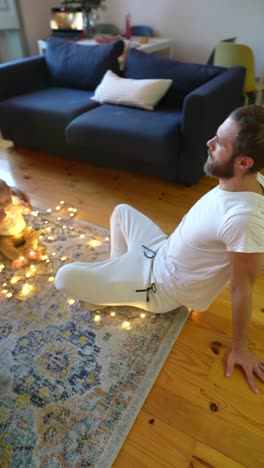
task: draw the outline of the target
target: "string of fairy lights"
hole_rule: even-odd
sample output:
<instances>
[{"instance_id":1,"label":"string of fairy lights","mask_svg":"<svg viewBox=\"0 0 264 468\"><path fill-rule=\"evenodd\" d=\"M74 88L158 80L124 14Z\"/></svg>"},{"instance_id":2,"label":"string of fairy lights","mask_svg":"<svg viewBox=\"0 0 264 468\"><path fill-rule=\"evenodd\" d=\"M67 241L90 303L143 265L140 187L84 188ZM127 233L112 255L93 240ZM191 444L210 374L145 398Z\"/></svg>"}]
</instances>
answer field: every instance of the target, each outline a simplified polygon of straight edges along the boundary
<instances>
[{"instance_id":1,"label":"string of fairy lights","mask_svg":"<svg viewBox=\"0 0 264 468\"><path fill-rule=\"evenodd\" d=\"M67 207L62 199L54 209L48 208L44 213L34 209L29 216L34 217L34 224L38 225L39 240L45 247L45 251L38 260L34 263L27 264L15 271L10 271L4 263L0 263L0 273L2 277L4 272L5 279L2 285L0 296L2 301L11 301L15 298L19 300L24 300L37 293L36 279L46 276L48 283L53 283L55 278L55 260L60 265L70 258L65 255L60 256L54 251L49 252L49 248L57 238L53 230L58 230L66 234L70 232L74 232L74 227L71 223L77 216L77 209L71 206ZM79 239L87 241L89 246L95 249L102 244L103 241L93 235L83 233L78 235ZM121 327L127 330L131 329L131 318L128 320L123 320ZM100 310L96 310L93 318L95 322L99 322L102 318ZM68 298L66 303L71 307L76 303L76 299ZM111 317L114 317L118 314L113 310L109 312ZM142 320L146 317L146 313L142 312L139 315ZM105 236L104 241L109 243L109 237ZM19 259L24 260L23 254ZM118 315L123 315L121 311ZM134 318L139 318L137 314Z\"/></svg>"}]
</instances>

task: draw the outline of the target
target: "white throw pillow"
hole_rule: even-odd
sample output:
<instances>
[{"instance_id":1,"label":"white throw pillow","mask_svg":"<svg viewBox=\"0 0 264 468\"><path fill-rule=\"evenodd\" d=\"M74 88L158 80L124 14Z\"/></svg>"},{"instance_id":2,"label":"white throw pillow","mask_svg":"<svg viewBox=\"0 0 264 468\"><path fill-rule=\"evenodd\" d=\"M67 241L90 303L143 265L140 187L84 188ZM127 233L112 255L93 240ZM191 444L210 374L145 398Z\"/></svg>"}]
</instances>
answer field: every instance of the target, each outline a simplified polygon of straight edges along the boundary
<instances>
[{"instance_id":1,"label":"white throw pillow","mask_svg":"<svg viewBox=\"0 0 264 468\"><path fill-rule=\"evenodd\" d=\"M148 110L153 110L172 84L172 80L168 79L134 79L122 78L111 71L109 69L105 74L101 82L95 90L95 93L92 99L102 104L107 103L136 107Z\"/></svg>"}]
</instances>

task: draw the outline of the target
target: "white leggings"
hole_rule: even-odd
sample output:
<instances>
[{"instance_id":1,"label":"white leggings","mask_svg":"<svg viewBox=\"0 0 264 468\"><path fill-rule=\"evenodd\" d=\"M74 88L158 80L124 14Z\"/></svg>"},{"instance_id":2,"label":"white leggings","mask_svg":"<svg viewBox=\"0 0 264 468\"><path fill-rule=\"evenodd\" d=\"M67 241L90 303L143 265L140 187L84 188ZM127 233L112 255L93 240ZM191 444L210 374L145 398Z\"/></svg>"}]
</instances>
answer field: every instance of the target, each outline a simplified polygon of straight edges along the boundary
<instances>
[{"instance_id":1,"label":"white leggings","mask_svg":"<svg viewBox=\"0 0 264 468\"><path fill-rule=\"evenodd\" d=\"M55 287L70 297L84 301L90 304L101 306L127 305L136 307L156 313L169 311L163 310L156 293L151 288L148 292L146 289L151 287L152 258L147 258L144 253L152 257L151 252L143 248L143 245L155 252L167 239L167 235L153 222L147 217L129 205L121 204L114 209L110 220L111 240L111 258L105 261L90 263L77 262L65 265L58 270L55 280ZM176 308L181 304L175 304ZM144 290L139 292L136 290Z\"/></svg>"}]
</instances>

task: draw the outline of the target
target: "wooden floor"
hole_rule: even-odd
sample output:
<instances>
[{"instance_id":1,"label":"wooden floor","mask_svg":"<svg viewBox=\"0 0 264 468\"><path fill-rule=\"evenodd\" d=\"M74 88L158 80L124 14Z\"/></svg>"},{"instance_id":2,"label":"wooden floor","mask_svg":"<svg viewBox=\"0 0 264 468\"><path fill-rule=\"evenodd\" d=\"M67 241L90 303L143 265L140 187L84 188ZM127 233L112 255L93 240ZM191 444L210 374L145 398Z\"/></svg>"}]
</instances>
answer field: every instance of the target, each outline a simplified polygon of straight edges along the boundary
<instances>
[{"instance_id":1,"label":"wooden floor","mask_svg":"<svg viewBox=\"0 0 264 468\"><path fill-rule=\"evenodd\" d=\"M224 290L206 313L193 313L190 317L167 360L114 464L114 468L167 467L199 467L234 468L239 467L264 468L264 384L259 383L260 394L254 394L249 388L241 371L236 368L231 378L225 378L223 365L225 353L231 341L231 314L228 290ZM215 181L207 177L194 187L188 188L164 181L115 170L100 168L83 163L66 160L43 153L35 153L19 148L6 152L0 150L0 178L26 191L30 196L34 205L45 208L54 207L62 198L78 209L78 217L106 227L112 210L117 203L123 202L131 204L148 215L169 234L196 200L214 186ZM253 349L264 358L264 276L258 280L255 290L253 319L250 334L250 342Z\"/></svg>"}]
</instances>

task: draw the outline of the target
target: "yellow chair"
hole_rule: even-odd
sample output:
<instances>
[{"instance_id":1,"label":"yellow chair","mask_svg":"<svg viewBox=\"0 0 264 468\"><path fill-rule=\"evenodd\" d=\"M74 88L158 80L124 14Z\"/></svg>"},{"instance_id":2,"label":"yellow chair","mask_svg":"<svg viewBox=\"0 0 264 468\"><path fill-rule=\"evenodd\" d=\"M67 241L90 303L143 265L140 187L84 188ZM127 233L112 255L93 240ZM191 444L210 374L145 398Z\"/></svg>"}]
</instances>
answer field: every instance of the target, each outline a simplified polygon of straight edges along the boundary
<instances>
[{"instance_id":1,"label":"yellow chair","mask_svg":"<svg viewBox=\"0 0 264 468\"><path fill-rule=\"evenodd\" d=\"M254 101L257 102L261 99L264 88L264 82L256 82L255 71L255 61L253 52L251 48L245 45L241 44L234 43L220 42L215 49L214 59L213 64L217 66L229 67L240 66L244 67L246 71L244 86L245 105L248 105L249 94L250 96L253 92L255 97Z\"/></svg>"}]
</instances>

